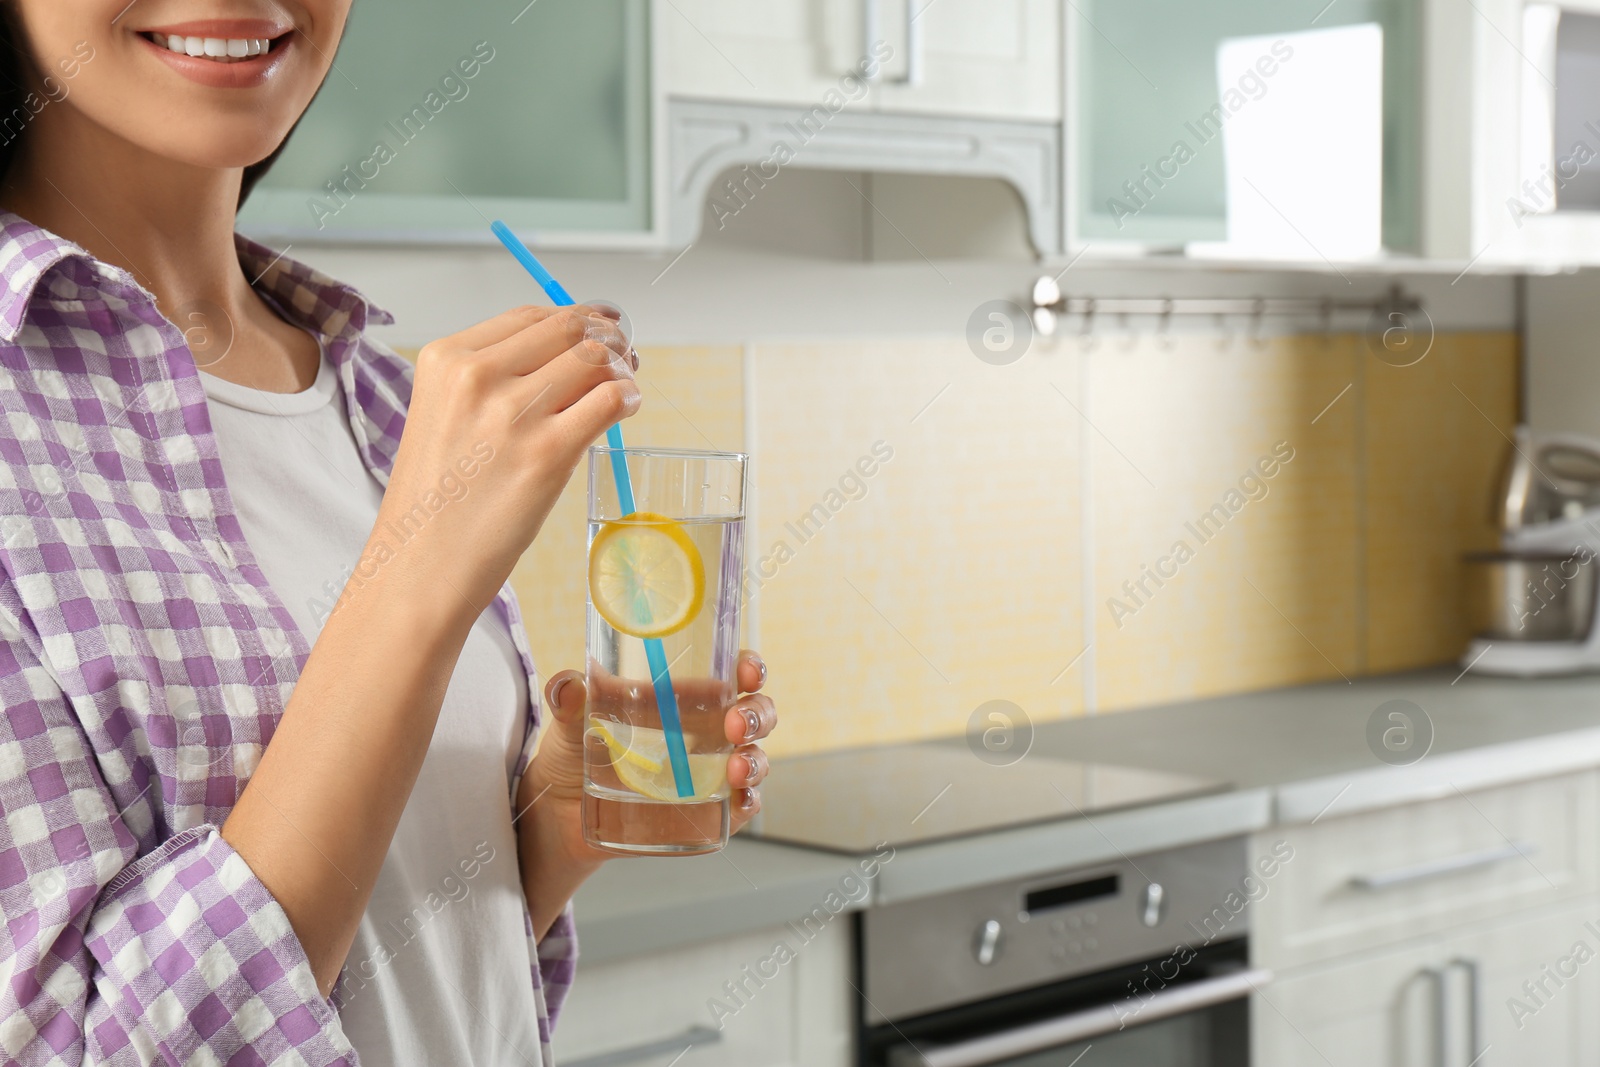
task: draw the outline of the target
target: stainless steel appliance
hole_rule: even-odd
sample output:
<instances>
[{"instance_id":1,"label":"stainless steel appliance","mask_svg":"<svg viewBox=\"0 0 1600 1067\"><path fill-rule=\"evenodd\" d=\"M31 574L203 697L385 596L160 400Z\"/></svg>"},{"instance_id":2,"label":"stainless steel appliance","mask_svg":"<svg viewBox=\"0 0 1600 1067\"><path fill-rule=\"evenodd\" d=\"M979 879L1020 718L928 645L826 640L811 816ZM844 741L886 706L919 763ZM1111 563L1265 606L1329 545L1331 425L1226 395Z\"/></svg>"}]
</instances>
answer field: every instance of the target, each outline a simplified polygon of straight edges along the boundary
<instances>
[{"instance_id":1,"label":"stainless steel appliance","mask_svg":"<svg viewBox=\"0 0 1600 1067\"><path fill-rule=\"evenodd\" d=\"M1106 864L871 909L861 917L862 1064L877 1067L1069 1067L1093 1049L1086 1062L1097 1067L1243 1067L1249 1063L1248 997L1272 975L1248 966L1244 841L1231 839Z\"/></svg>"},{"instance_id":2,"label":"stainless steel appliance","mask_svg":"<svg viewBox=\"0 0 1600 1067\"><path fill-rule=\"evenodd\" d=\"M1462 660L1472 671L1506 675L1540 675L1600 669L1600 626L1593 625L1600 602L1596 595L1596 555L1600 553L1600 440L1569 434L1535 434L1521 427L1509 459L1497 510L1502 532L1502 552L1468 555L1469 605L1477 635Z\"/></svg>"},{"instance_id":3,"label":"stainless steel appliance","mask_svg":"<svg viewBox=\"0 0 1600 1067\"><path fill-rule=\"evenodd\" d=\"M1068 1067L1092 1044L1083 1067L1245 1067L1248 1063L1248 995L1270 976L1247 965L1248 900L1262 891L1260 879L1249 881L1244 841L1229 839L874 907L858 916L859 1063L864 1067ZM936 841L1047 820L1092 819L1101 813L1220 790L1227 784L1207 778L1051 758L1024 750L1000 759L974 738L970 748L954 742L890 745L775 761L756 830L763 837L837 852L866 853L886 843L909 851Z\"/></svg>"}]
</instances>

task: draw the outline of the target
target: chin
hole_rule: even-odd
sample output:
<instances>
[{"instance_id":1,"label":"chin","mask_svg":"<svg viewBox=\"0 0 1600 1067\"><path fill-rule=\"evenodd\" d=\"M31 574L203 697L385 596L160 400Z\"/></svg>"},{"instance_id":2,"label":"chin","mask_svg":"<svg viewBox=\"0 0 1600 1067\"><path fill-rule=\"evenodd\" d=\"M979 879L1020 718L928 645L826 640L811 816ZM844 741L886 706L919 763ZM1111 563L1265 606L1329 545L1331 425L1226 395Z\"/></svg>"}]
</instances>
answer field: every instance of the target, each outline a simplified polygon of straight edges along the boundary
<instances>
[{"instance_id":1,"label":"chin","mask_svg":"<svg viewBox=\"0 0 1600 1067\"><path fill-rule=\"evenodd\" d=\"M162 139L153 142L147 139L137 142L146 151L184 165L201 169L225 170L242 168L261 162L277 149L288 132L286 127L282 134L263 137L259 131L252 131L252 136L230 138L222 134L208 141L202 138Z\"/></svg>"}]
</instances>

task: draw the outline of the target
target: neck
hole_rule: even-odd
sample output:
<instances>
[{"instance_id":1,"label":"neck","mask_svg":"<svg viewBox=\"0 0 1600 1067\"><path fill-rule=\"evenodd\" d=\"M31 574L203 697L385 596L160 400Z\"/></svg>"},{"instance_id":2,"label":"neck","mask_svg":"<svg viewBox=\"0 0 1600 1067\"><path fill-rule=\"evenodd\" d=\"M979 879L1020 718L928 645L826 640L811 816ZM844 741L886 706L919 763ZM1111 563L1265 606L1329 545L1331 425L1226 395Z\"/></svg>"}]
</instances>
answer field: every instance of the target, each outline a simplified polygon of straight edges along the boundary
<instances>
[{"instance_id":1,"label":"neck","mask_svg":"<svg viewBox=\"0 0 1600 1067\"><path fill-rule=\"evenodd\" d=\"M0 194L4 207L40 226L77 243L102 260L128 270L139 283L154 294L163 313L172 318L180 309L204 301L231 312L253 298L234 251L233 226L243 170L201 168L153 155L74 114L70 108L56 105L43 109L29 128Z\"/></svg>"}]
</instances>

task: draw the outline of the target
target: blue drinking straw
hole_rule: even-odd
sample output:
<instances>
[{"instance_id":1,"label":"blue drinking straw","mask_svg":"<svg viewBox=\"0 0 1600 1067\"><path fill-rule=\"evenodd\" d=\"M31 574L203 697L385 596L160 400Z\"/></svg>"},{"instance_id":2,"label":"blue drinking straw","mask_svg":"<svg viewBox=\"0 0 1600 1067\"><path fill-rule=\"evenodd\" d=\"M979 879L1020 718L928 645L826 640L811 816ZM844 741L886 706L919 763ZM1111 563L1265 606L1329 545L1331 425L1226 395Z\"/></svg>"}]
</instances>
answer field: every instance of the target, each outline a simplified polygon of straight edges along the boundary
<instances>
[{"instance_id":1,"label":"blue drinking straw","mask_svg":"<svg viewBox=\"0 0 1600 1067\"><path fill-rule=\"evenodd\" d=\"M692 797L694 790L678 707L662 642L656 638L644 638L644 645L678 796ZM556 306L570 306L576 303L565 289L503 221L496 220L491 225L492 232L537 282ZM620 425L612 425L606 434L621 512L625 516L633 514L636 510Z\"/></svg>"}]
</instances>

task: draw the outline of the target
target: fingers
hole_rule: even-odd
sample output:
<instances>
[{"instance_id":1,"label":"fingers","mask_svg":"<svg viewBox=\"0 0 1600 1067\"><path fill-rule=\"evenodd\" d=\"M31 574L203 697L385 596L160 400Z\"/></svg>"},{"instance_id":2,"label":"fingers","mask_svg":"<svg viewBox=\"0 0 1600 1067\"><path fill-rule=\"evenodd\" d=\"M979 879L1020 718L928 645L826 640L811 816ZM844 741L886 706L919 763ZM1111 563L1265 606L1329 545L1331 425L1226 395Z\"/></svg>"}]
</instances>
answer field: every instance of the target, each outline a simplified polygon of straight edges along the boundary
<instances>
[{"instance_id":1,"label":"fingers","mask_svg":"<svg viewBox=\"0 0 1600 1067\"><path fill-rule=\"evenodd\" d=\"M754 788L762 782L770 771L769 759L762 749L755 745L740 746L729 758L728 777L730 785L742 788Z\"/></svg>"},{"instance_id":2,"label":"fingers","mask_svg":"<svg viewBox=\"0 0 1600 1067\"><path fill-rule=\"evenodd\" d=\"M756 653L750 650L742 650L739 655L736 673L740 693L754 693L760 690L766 681L767 669L763 659Z\"/></svg>"},{"instance_id":3,"label":"fingers","mask_svg":"<svg viewBox=\"0 0 1600 1067\"><path fill-rule=\"evenodd\" d=\"M587 307L579 305L560 309L531 309L544 314L528 316L523 328L509 332L477 350L503 373L522 375L532 374L592 337L592 341L585 347L590 362L601 364L608 362L613 351L618 359L626 361L629 344L614 319L606 315L597 314ZM493 336L486 329L483 336Z\"/></svg>"},{"instance_id":4,"label":"fingers","mask_svg":"<svg viewBox=\"0 0 1600 1067\"><path fill-rule=\"evenodd\" d=\"M608 343L591 336L586 338L536 372L526 376L522 386L532 410L543 416L565 411L608 382L633 380L633 366L623 340L623 351L619 352Z\"/></svg>"},{"instance_id":5,"label":"fingers","mask_svg":"<svg viewBox=\"0 0 1600 1067\"><path fill-rule=\"evenodd\" d=\"M631 378L606 381L591 389L558 416L566 425L567 431L576 439L588 443L621 420L630 417L638 411L643 399L638 388Z\"/></svg>"},{"instance_id":6,"label":"fingers","mask_svg":"<svg viewBox=\"0 0 1600 1067\"><path fill-rule=\"evenodd\" d=\"M558 673L550 678L545 687L546 705L558 721L569 722L582 713L586 700L585 682L582 673L572 670L567 670Z\"/></svg>"},{"instance_id":7,"label":"fingers","mask_svg":"<svg viewBox=\"0 0 1600 1067\"><path fill-rule=\"evenodd\" d=\"M460 331L447 340L458 349L476 352L490 347L554 315L559 309L530 305L511 309L501 314Z\"/></svg>"},{"instance_id":8,"label":"fingers","mask_svg":"<svg viewBox=\"0 0 1600 1067\"><path fill-rule=\"evenodd\" d=\"M725 718L725 735L731 744L744 745L765 737L772 732L777 723L777 713L772 700L765 695L755 694L741 698L728 712Z\"/></svg>"}]
</instances>

